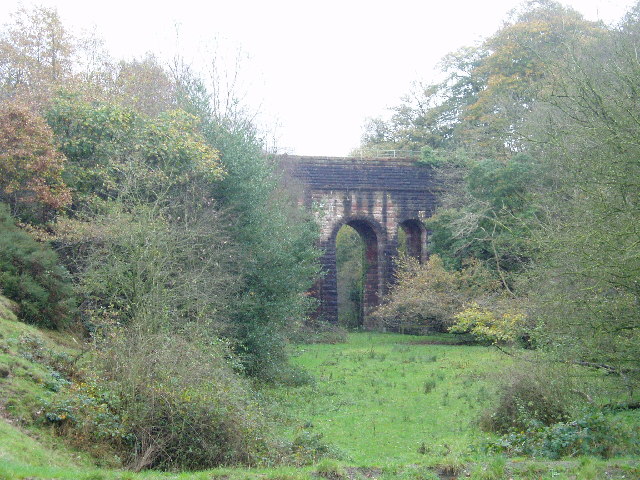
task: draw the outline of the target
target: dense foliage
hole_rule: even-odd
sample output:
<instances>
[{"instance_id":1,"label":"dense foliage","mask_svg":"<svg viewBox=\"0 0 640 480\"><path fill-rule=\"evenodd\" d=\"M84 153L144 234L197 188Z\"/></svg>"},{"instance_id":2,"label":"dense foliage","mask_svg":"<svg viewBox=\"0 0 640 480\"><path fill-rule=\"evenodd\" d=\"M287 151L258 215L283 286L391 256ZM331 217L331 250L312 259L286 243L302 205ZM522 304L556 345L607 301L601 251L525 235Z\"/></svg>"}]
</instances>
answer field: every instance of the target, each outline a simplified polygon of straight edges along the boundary
<instances>
[{"instance_id":1,"label":"dense foliage","mask_svg":"<svg viewBox=\"0 0 640 480\"><path fill-rule=\"evenodd\" d=\"M573 364L591 367L594 378L605 372L613 381L603 383L601 393L634 403L640 380L640 325L637 312L640 295L638 180L638 95L640 75L637 59L640 6L636 4L619 25L611 27L584 20L578 13L553 1L526 1L496 33L477 47L462 49L446 57L442 65L447 78L440 84L419 88L398 107L389 121L373 120L363 139L363 148L426 149L450 167L435 170L451 186L435 216L428 220L431 252L438 255L452 274L463 274L468 261L480 262L500 283L507 299L506 310L493 300L487 306L466 293L453 313L453 331L470 332L485 341L535 347L536 363L554 365L571 378ZM431 261L413 271L399 270L400 278L382 312L427 311L436 300L457 290L451 286L422 288L433 266ZM541 451L543 443L564 429L578 439L591 420L609 432L593 418L568 420L556 415L549 431L540 431L527 452ZM535 411L547 409L544 382L529 382L528 400L519 403L520 414L537 421ZM592 402L592 393L579 385L562 401L571 406ZM492 415L506 419L505 429L515 428L515 418L497 403ZM517 399L516 386L504 384L504 399ZM576 453L580 449L557 451L552 456ZM520 367L524 373L531 365L524 361Z\"/></svg>"},{"instance_id":2,"label":"dense foliage","mask_svg":"<svg viewBox=\"0 0 640 480\"><path fill-rule=\"evenodd\" d=\"M270 454L275 457L278 452L261 407L247 380L238 377L229 361L228 346L218 340L163 333L155 334L128 330L121 331L100 350L98 357L99 373L91 375L63 390L44 408L47 421L79 447L93 444L121 457L129 467L137 471L146 468L201 468L206 465L257 463Z\"/></svg>"},{"instance_id":3,"label":"dense foliage","mask_svg":"<svg viewBox=\"0 0 640 480\"><path fill-rule=\"evenodd\" d=\"M58 328L68 324L72 320L75 309L75 301L70 276L66 269L61 265L55 252L47 245L40 244L27 233L17 227L6 205L0 203L0 289L4 295L18 304L20 317L27 322L46 328Z\"/></svg>"},{"instance_id":4,"label":"dense foliage","mask_svg":"<svg viewBox=\"0 0 640 480\"><path fill-rule=\"evenodd\" d=\"M260 149L255 130L243 121L227 120L219 124L214 117L208 117L204 126L204 137L220 151L221 161L227 173L214 193L230 221L230 234L241 250L238 260L242 275L242 284L234 301L230 334L239 341L236 351L250 374L272 381L297 381L298 374L287 367L285 348L287 336L295 325L299 324L313 305L313 300L304 293L311 287L318 272L316 261L318 253L314 246L317 233L317 227L310 214L299 209L287 191L280 186L272 164Z\"/></svg>"},{"instance_id":5,"label":"dense foliage","mask_svg":"<svg viewBox=\"0 0 640 480\"><path fill-rule=\"evenodd\" d=\"M111 449L134 468L199 468L231 463L254 463L265 460L272 429L246 375L273 382L304 382L308 378L289 365L285 348L288 336L302 323L313 303L305 294L317 275L314 221L282 190L273 165L264 153L256 129L235 100L223 110L209 88L184 65L170 69L150 55L141 60L116 63L98 47L99 42L76 38L64 28L54 9L18 10L0 36L0 93L2 100L0 112L0 197L40 241L54 244L61 257L17 227L8 211L2 210L0 285L5 294L18 303L21 319L44 326L82 327L92 348L87 367L59 392L59 399L48 409L47 418L65 438ZM72 289L80 304L75 316Z\"/></svg>"},{"instance_id":6,"label":"dense foliage","mask_svg":"<svg viewBox=\"0 0 640 480\"><path fill-rule=\"evenodd\" d=\"M449 271L444 268L442 260L437 255L433 255L423 266L411 257L404 257L397 264L397 282L390 293L389 301L373 314L380 324L403 332L424 333L431 331L445 331L454 322L454 315L460 311L468 299L481 299L485 304L498 294L496 282L491 279L489 274L477 261L460 271Z\"/></svg>"},{"instance_id":7,"label":"dense foliage","mask_svg":"<svg viewBox=\"0 0 640 480\"><path fill-rule=\"evenodd\" d=\"M635 59L640 21L640 6L636 5L617 30L589 48L568 48L564 54L550 60L558 72L552 84L554 92L530 119L529 130L541 141L531 149L540 160L544 173L534 187L535 201L547 212L543 230L535 236L542 252L527 283L540 324L539 339L562 359L593 364L619 376L631 396L640 384L640 341L640 320L638 316L640 264L640 204L639 125L637 121L638 100L636 92L640 85L640 67Z\"/></svg>"},{"instance_id":8,"label":"dense foliage","mask_svg":"<svg viewBox=\"0 0 640 480\"><path fill-rule=\"evenodd\" d=\"M3 103L0 107L0 198L11 206L13 214L32 221L46 221L51 213L68 205L71 200L71 193L67 185L63 182L62 175L65 162L65 156L54 147L52 130L42 118L23 105L15 103Z\"/></svg>"}]
</instances>

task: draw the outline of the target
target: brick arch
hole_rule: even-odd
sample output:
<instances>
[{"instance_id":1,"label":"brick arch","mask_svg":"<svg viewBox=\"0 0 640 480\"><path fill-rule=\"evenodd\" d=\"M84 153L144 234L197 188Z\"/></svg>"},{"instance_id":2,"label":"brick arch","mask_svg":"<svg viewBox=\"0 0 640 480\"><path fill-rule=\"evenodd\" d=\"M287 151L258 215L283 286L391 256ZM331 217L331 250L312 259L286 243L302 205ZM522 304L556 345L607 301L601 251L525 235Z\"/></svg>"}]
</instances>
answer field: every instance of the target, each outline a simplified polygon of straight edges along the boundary
<instances>
[{"instance_id":1,"label":"brick arch","mask_svg":"<svg viewBox=\"0 0 640 480\"><path fill-rule=\"evenodd\" d=\"M318 316L333 323L338 320L335 236L342 225L349 224L357 230L364 239L372 244L375 233L375 246L368 250L377 263L376 271L371 271L370 289L366 289L365 326L367 321L366 314L382 301L393 279L393 259L397 254L399 228L404 228L411 240L410 250L422 261L426 255L426 230L421 222L432 214L436 205L436 199L443 187L435 179L432 167L418 165L411 159L381 159L281 156L278 160L285 184L299 195L299 202L314 212L321 230L319 245L323 252L321 260L325 274L318 282L313 293L319 300Z\"/></svg>"},{"instance_id":2,"label":"brick arch","mask_svg":"<svg viewBox=\"0 0 640 480\"><path fill-rule=\"evenodd\" d=\"M336 238L339 231L345 225L352 227L360 236L364 244L366 265L363 300L363 312L365 320L369 312L379 305L383 294L383 276L381 268L384 261L385 246L384 241L388 235L384 228L374 218L365 216L352 215L347 217L337 219L324 246L324 254L322 260L322 264L324 275L320 293L320 297L322 304L324 318L337 318L338 312L338 299L336 253Z\"/></svg>"}]
</instances>

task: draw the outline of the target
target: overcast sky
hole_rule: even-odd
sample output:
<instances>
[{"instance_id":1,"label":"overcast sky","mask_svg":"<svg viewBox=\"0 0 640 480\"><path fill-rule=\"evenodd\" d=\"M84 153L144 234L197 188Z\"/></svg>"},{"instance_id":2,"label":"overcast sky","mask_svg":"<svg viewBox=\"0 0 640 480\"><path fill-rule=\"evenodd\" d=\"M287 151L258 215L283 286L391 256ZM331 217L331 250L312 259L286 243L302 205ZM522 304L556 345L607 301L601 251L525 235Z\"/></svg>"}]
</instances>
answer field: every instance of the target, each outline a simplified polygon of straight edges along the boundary
<instances>
[{"instance_id":1,"label":"overcast sky","mask_svg":"<svg viewBox=\"0 0 640 480\"><path fill-rule=\"evenodd\" d=\"M397 0L393 1L329 0L316 1L294 0L160 1L117 0L103 1L79 0L50 0L32 1L2 0L0 4L0 23L5 23L20 4L28 6L33 4L56 7L65 25L75 33L84 30L95 30L115 59L139 57L150 51L162 58L171 59L178 49L186 59L205 68L212 56L227 57L230 70L234 70L232 52L242 52L241 81L238 90L253 110L259 110L259 122L275 134L279 150L304 155L345 155L359 145L363 125L368 117L387 116L389 107L399 103L401 97L408 92L413 81L433 79L437 61L447 53L476 42L497 30L510 10L521 2L514 0ZM615 23L636 0L565 0L565 4L572 6L589 19Z\"/></svg>"}]
</instances>

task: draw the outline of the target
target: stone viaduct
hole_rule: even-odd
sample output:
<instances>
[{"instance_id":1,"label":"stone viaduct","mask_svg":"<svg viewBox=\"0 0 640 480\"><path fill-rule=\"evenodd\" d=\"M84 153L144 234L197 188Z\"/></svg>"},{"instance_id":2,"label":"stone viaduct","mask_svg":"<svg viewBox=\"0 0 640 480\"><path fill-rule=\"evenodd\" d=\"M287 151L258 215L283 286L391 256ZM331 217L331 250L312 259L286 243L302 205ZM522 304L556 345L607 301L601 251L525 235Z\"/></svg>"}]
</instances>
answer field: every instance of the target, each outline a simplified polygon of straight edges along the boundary
<instances>
[{"instance_id":1,"label":"stone viaduct","mask_svg":"<svg viewBox=\"0 0 640 480\"><path fill-rule=\"evenodd\" d=\"M422 261L426 258L427 231L422 221L433 213L436 205L436 197L440 188L430 167L417 165L415 160L394 158L337 158L282 155L278 158L288 187L297 191L300 202L315 212L321 228L320 247L323 252L321 262L325 274L317 286L314 293L320 300L319 317L331 322L338 322L338 302L336 256L336 235L343 225L349 225L359 233L365 243L365 280L363 301L365 325L368 313L379 304L387 292L393 277L393 260L398 250L398 232L401 227L406 234L407 252Z\"/></svg>"}]
</instances>

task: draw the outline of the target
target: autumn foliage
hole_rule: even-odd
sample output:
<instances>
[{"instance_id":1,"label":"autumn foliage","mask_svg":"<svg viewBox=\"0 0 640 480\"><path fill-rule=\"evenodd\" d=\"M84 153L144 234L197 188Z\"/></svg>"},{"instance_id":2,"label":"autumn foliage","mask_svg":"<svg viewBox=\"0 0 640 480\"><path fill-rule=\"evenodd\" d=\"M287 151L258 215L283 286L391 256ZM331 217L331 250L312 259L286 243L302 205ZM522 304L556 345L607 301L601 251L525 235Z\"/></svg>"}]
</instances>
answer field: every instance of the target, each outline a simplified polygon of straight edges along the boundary
<instances>
[{"instance_id":1,"label":"autumn foliage","mask_svg":"<svg viewBox=\"0 0 640 480\"><path fill-rule=\"evenodd\" d=\"M26 106L15 103L5 103L0 108L0 198L9 203L15 211L20 211L23 206L35 206L42 207L43 211L50 209L58 210L70 204L71 200L71 193L62 180L65 157L55 149L53 142L53 133L42 117L30 111Z\"/></svg>"}]
</instances>

